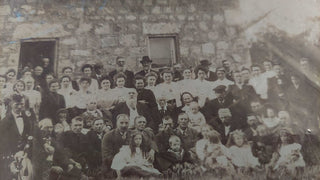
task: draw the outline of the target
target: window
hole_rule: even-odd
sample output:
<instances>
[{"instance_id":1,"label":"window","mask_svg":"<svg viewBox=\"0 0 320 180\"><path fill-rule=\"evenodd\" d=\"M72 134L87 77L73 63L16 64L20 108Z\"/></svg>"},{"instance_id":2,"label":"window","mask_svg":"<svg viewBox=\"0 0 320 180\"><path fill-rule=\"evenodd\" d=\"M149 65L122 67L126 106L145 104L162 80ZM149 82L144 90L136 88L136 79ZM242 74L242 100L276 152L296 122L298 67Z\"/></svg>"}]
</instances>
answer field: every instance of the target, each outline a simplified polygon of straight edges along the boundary
<instances>
[{"instance_id":1,"label":"window","mask_svg":"<svg viewBox=\"0 0 320 180\"><path fill-rule=\"evenodd\" d=\"M157 68L166 67L164 66L170 67L178 63L178 54L177 50L179 49L178 47L177 38L178 38L176 34L171 34L173 35L164 34L166 35L149 35L148 38L148 53L149 57L153 60L152 66L153 68Z\"/></svg>"},{"instance_id":2,"label":"window","mask_svg":"<svg viewBox=\"0 0 320 180\"><path fill-rule=\"evenodd\" d=\"M48 67L49 71L57 73L57 51L58 39L56 38L44 38L42 39L33 39L21 40L21 44L19 62L19 73L24 67L28 66L32 68L38 65L42 65L42 59L45 58L49 58L49 65Z\"/></svg>"}]
</instances>

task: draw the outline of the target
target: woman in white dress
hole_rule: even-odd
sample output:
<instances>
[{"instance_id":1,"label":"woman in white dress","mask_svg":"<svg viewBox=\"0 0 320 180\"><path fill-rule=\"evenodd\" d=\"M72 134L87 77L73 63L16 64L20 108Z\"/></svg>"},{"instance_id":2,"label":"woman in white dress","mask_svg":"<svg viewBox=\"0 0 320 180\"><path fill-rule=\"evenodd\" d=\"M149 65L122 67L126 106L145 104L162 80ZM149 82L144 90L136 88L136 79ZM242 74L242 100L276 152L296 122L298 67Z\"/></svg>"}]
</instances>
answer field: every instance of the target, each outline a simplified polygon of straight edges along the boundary
<instances>
[{"instance_id":1,"label":"woman in white dress","mask_svg":"<svg viewBox=\"0 0 320 180\"><path fill-rule=\"evenodd\" d=\"M154 72L151 72L147 73L145 77L146 83L147 84L145 88L146 89L148 89L154 92L152 93L155 93L156 82L158 78L158 75Z\"/></svg>"},{"instance_id":2,"label":"woman in white dress","mask_svg":"<svg viewBox=\"0 0 320 180\"><path fill-rule=\"evenodd\" d=\"M187 91L194 95L195 95L196 89L195 91L194 79L192 77L193 72L191 68L186 68L186 70L185 68L183 72L182 76L183 74L183 79L177 82L178 85L180 90L180 94L182 94L182 93Z\"/></svg>"},{"instance_id":3,"label":"woman in white dress","mask_svg":"<svg viewBox=\"0 0 320 180\"><path fill-rule=\"evenodd\" d=\"M30 105L30 108L32 108L36 114L37 115L39 115L39 110L41 102L41 93L38 91L34 90L35 81L33 77L31 76L25 76L23 79L24 83L25 81L26 88L23 94L28 97Z\"/></svg>"},{"instance_id":4,"label":"woman in white dress","mask_svg":"<svg viewBox=\"0 0 320 180\"><path fill-rule=\"evenodd\" d=\"M159 171L153 167L154 154L154 150L150 149L150 145L145 144L143 139L143 135L139 132L135 132L132 136L130 140L130 144L122 146L119 152L115 156L112 162L111 168L117 171L118 178L132 176L145 177L158 176L162 174Z\"/></svg>"},{"instance_id":5,"label":"woman in white dress","mask_svg":"<svg viewBox=\"0 0 320 180\"><path fill-rule=\"evenodd\" d=\"M125 102L125 97L126 97L128 92L128 88L125 87L125 83L127 78L125 74L121 72L117 74L114 77L115 88L113 89L112 90L112 95L115 99L115 103Z\"/></svg>"},{"instance_id":6,"label":"woman in white dress","mask_svg":"<svg viewBox=\"0 0 320 180\"><path fill-rule=\"evenodd\" d=\"M69 76L62 76L60 79L60 83L61 87L60 88L57 92L62 95L63 95L66 103L66 108L71 108L72 106L71 101L72 101L71 99L72 95L73 95L77 92L72 88L71 79Z\"/></svg>"},{"instance_id":7,"label":"woman in white dress","mask_svg":"<svg viewBox=\"0 0 320 180\"><path fill-rule=\"evenodd\" d=\"M115 108L114 107L114 104L116 100L112 92L113 92L111 88L111 80L108 76L104 76L100 79L100 83L101 89L98 90L97 95L100 97L98 98L97 99L97 104L98 108L104 112L104 113L109 114L111 109Z\"/></svg>"},{"instance_id":8,"label":"woman in white dress","mask_svg":"<svg viewBox=\"0 0 320 180\"><path fill-rule=\"evenodd\" d=\"M205 79L207 75L207 69L201 66L199 66L195 69L195 73L197 77L197 78L194 82L195 92L195 96L199 97L198 98L198 102L201 108L202 107L203 107L206 102L206 101L211 100L215 98L215 95L213 91L212 84L212 83L206 80Z\"/></svg>"}]
</instances>

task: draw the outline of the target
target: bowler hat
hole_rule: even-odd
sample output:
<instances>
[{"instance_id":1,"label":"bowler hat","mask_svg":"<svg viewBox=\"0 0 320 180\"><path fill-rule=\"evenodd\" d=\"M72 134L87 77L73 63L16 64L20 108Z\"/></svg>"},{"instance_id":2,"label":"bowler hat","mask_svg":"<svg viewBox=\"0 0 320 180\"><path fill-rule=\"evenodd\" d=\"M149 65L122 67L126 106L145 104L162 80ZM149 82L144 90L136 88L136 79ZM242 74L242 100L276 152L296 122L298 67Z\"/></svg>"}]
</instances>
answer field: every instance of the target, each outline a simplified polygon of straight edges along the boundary
<instances>
[{"instance_id":1,"label":"bowler hat","mask_svg":"<svg viewBox=\"0 0 320 180\"><path fill-rule=\"evenodd\" d=\"M205 59L204 60L200 60L200 64L203 66L208 66L212 64L212 63L208 61L210 60Z\"/></svg>"},{"instance_id":2,"label":"bowler hat","mask_svg":"<svg viewBox=\"0 0 320 180\"><path fill-rule=\"evenodd\" d=\"M143 56L141 61L139 62L142 64L150 62L151 64L152 60L148 57L150 56Z\"/></svg>"}]
</instances>

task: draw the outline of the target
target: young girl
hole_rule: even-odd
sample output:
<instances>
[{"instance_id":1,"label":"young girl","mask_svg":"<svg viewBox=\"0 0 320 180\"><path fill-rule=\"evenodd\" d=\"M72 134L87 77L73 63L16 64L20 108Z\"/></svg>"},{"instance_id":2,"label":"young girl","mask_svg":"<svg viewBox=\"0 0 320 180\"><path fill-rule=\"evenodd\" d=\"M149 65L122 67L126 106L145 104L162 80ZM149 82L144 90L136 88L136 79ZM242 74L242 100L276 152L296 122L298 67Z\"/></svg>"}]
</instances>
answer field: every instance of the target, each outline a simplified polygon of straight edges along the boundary
<instances>
[{"instance_id":1,"label":"young girl","mask_svg":"<svg viewBox=\"0 0 320 180\"><path fill-rule=\"evenodd\" d=\"M266 116L262 118L263 123L273 132L277 127L280 123L280 121L278 117L276 115L275 109L273 107L269 106L267 106L266 109Z\"/></svg>"},{"instance_id":2,"label":"young girl","mask_svg":"<svg viewBox=\"0 0 320 180\"><path fill-rule=\"evenodd\" d=\"M278 151L274 153L270 165L271 163L272 170L280 172L281 174L290 175L293 177L297 177L303 169L305 166L305 162L301 153L301 145L297 143L294 142L294 135L291 129L289 128L282 128L280 131L280 142Z\"/></svg>"},{"instance_id":3,"label":"young girl","mask_svg":"<svg viewBox=\"0 0 320 180\"><path fill-rule=\"evenodd\" d=\"M153 168L153 165L152 165L154 157L153 158L154 152L154 151L144 143L144 141L140 132L136 132L136 133L132 135L131 140L129 145L125 145L121 148L119 153L115 155L115 156L112 162L111 168L117 171L118 178L126 176L130 176L134 175L135 176L144 177L157 176L161 174L157 169Z\"/></svg>"},{"instance_id":4,"label":"young girl","mask_svg":"<svg viewBox=\"0 0 320 180\"><path fill-rule=\"evenodd\" d=\"M260 165L258 159L254 157L252 153L251 148L247 141L244 133L240 130L236 130L232 132L231 131L230 136L227 144L229 147L229 151L230 151L233 164L241 171L242 170L247 171L251 168L255 168Z\"/></svg>"},{"instance_id":5,"label":"young girl","mask_svg":"<svg viewBox=\"0 0 320 180\"><path fill-rule=\"evenodd\" d=\"M215 174L219 174L224 176L229 174L234 175L236 171L235 170L233 165L229 159L225 156L223 150L219 144L209 144L211 145L207 148L209 153L208 154L204 161L204 167L210 171L212 171L213 170Z\"/></svg>"},{"instance_id":6,"label":"young girl","mask_svg":"<svg viewBox=\"0 0 320 180\"><path fill-rule=\"evenodd\" d=\"M199 111L200 107L198 103L194 101L190 103L190 109L187 113L189 117L190 121L189 123L189 127L196 130L198 132L200 132L202 127L206 124L206 121L204 115Z\"/></svg>"}]
</instances>

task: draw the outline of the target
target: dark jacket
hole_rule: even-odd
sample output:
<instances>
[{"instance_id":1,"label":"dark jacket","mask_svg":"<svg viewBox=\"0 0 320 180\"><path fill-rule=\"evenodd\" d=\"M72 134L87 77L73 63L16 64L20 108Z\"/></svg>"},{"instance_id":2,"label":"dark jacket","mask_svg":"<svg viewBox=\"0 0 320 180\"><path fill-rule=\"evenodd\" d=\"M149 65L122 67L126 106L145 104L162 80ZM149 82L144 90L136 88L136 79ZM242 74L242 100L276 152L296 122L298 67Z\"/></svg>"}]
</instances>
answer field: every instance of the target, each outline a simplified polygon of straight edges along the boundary
<instances>
[{"instance_id":1,"label":"dark jacket","mask_svg":"<svg viewBox=\"0 0 320 180\"><path fill-rule=\"evenodd\" d=\"M66 107L65 100L63 96L57 93L49 92L47 93L43 93L42 96L42 100L40 105L39 114L39 119L48 118L55 120L56 118L56 113L59 109L64 108ZM56 124L58 122L53 122L53 124Z\"/></svg>"},{"instance_id":2,"label":"dark jacket","mask_svg":"<svg viewBox=\"0 0 320 180\"><path fill-rule=\"evenodd\" d=\"M131 132L129 131L128 130L124 138L122 136L120 133L119 129L115 129L105 134L102 140L101 150L102 152L102 162L104 166L106 169L110 169L111 168L111 164L114 157L119 151L122 146L124 145L128 145L130 140Z\"/></svg>"},{"instance_id":3,"label":"dark jacket","mask_svg":"<svg viewBox=\"0 0 320 180\"><path fill-rule=\"evenodd\" d=\"M154 123L159 120L154 120L157 118L153 112L152 114L152 109L151 109L146 105L142 103L137 102L137 104L136 106L138 114L145 117L147 121L147 125L152 128L156 127L155 126ZM125 114L130 115L130 110L126 103L127 102L122 102L124 103L120 103L117 105L115 107L112 111L113 117L113 124L115 128L116 126L116 117L120 114Z\"/></svg>"}]
</instances>

